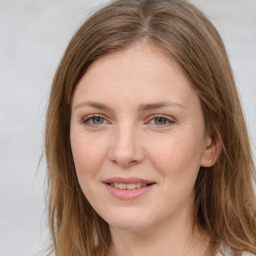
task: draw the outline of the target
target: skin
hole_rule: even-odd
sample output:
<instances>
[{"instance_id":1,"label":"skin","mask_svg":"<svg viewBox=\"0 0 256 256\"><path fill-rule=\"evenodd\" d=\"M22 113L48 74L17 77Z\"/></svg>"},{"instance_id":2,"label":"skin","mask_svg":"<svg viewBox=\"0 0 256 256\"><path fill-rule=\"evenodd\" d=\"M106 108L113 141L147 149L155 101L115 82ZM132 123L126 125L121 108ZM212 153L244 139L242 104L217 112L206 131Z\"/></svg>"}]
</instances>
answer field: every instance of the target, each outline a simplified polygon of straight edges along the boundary
<instances>
[{"instance_id":1,"label":"skin","mask_svg":"<svg viewBox=\"0 0 256 256\"><path fill-rule=\"evenodd\" d=\"M112 53L95 61L80 81L73 95L70 137L73 156L79 182L84 194L92 206L103 219L109 224L112 238L111 255L133 256L140 255L202 255L207 245L207 237L197 228L192 231L192 217L194 197L194 186L200 167L213 165L217 157L217 150L212 136L205 131L205 124L199 99L188 81L175 62L168 57L158 48L145 44L136 44L124 50ZM155 183L149 191L134 199L128 200L119 199L111 195L103 182L107 179L115 176L126 178L133 177L147 179Z\"/></svg>"}]
</instances>

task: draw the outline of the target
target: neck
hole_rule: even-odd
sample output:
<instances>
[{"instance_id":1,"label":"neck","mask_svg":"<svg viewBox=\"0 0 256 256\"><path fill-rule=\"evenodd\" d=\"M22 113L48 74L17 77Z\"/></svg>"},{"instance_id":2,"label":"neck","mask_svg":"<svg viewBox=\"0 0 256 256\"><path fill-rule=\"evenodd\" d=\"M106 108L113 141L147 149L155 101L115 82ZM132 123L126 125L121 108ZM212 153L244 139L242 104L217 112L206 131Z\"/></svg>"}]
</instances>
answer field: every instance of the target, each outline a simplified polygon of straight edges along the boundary
<instances>
[{"instance_id":1,"label":"neck","mask_svg":"<svg viewBox=\"0 0 256 256\"><path fill-rule=\"evenodd\" d=\"M209 239L205 233L196 227L193 229L191 221L182 221L177 219L172 223L167 223L159 224L154 228L141 231L130 231L118 229L119 228L110 227L112 240L112 244L109 256L138 256L145 255L149 256L153 255L170 256L203 256L208 244Z\"/></svg>"}]
</instances>

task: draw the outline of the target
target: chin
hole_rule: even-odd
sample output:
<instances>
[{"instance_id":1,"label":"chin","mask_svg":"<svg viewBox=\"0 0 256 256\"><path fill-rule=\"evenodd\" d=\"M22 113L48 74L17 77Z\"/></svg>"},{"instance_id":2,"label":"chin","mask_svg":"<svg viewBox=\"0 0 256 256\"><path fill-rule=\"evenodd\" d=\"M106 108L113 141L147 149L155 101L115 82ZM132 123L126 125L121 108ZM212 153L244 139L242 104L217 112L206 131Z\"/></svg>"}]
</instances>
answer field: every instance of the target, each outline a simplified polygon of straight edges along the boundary
<instances>
[{"instance_id":1,"label":"chin","mask_svg":"<svg viewBox=\"0 0 256 256\"><path fill-rule=\"evenodd\" d=\"M145 230L146 230L152 226L153 225L152 220L153 219L149 217L151 216L145 216L144 214L140 214L140 216L139 216L135 214L112 214L110 218L107 218L107 216L103 216L104 220L109 224L110 228L112 227L117 229L131 231L139 232Z\"/></svg>"},{"instance_id":2,"label":"chin","mask_svg":"<svg viewBox=\"0 0 256 256\"><path fill-rule=\"evenodd\" d=\"M125 222L119 223L121 222L116 222L112 223L109 223L110 229L111 227L113 228L125 231L137 232L141 232L146 230L151 226L144 223Z\"/></svg>"}]
</instances>

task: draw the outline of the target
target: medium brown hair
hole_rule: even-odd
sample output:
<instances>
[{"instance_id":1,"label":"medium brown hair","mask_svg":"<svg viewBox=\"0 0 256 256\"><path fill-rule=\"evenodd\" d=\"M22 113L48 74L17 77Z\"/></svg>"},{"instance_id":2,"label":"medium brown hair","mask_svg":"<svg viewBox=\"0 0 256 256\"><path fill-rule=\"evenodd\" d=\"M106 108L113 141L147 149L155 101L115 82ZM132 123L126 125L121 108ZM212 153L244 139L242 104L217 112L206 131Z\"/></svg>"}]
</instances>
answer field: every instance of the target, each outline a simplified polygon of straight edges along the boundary
<instances>
[{"instance_id":1,"label":"medium brown hair","mask_svg":"<svg viewBox=\"0 0 256 256\"><path fill-rule=\"evenodd\" d=\"M83 194L78 182L71 151L70 140L70 121L72 96L76 86L92 62L106 54L126 48L141 40L161 48L169 57L177 62L192 85L200 100L207 129L216 135L222 146L222 151L215 165L210 168L201 168L195 185L196 196L195 197L194 214L197 225L209 234L211 240L205 255L214 255L221 245L229 247L233 253L240 253L244 251L256 253L256 247L255 196L253 188L253 178L255 181L255 171L247 131L227 54L221 38L212 23L196 8L184 0L119 0L109 4L90 17L80 28L74 36L69 44L57 70L52 86L47 115L45 137L45 148L48 170L49 200L49 219L52 241L51 252L58 256L90 256L107 255L111 240L108 224L95 212Z\"/></svg>"}]
</instances>

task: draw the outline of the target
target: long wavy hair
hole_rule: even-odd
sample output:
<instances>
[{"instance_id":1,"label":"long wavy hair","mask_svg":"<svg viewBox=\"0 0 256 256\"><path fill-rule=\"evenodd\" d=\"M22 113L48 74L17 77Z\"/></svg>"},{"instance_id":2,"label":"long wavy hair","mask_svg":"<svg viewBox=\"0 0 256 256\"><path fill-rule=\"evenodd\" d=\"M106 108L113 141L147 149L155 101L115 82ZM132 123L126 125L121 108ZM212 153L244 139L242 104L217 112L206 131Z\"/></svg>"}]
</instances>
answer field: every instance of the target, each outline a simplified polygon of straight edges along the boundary
<instances>
[{"instance_id":1,"label":"long wavy hair","mask_svg":"<svg viewBox=\"0 0 256 256\"><path fill-rule=\"evenodd\" d=\"M52 243L49 254L53 254L57 256L104 256L108 255L111 239L108 225L94 210L88 202L79 185L74 165L70 143L70 121L72 96L76 86L91 64L96 60L107 54L126 48L141 40L161 48L170 58L175 60L191 83L200 100L207 129L216 134L221 144L222 151L215 165L209 168L201 168L195 185L194 217L198 226L209 234L210 241L205 255L213 255L223 246L228 246L234 255L240 255L244 250L256 254L256 225L255 216L256 210L254 189L253 185L255 181L255 169L246 127L228 57L221 38L212 23L196 8L185 0L118 0L110 3L91 16L80 28L73 37L66 50L57 70L51 90L46 121L45 140L45 149L48 171L48 204L49 222L52 239Z\"/></svg>"}]
</instances>

